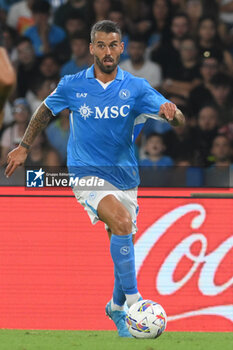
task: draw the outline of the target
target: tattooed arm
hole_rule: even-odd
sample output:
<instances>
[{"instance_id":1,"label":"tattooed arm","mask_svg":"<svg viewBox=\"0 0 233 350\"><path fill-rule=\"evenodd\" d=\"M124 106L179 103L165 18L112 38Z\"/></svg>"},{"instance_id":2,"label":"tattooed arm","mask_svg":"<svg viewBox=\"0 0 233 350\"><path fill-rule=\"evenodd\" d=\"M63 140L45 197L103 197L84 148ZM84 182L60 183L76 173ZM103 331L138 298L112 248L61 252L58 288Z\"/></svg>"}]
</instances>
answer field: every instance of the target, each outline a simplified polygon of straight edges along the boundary
<instances>
[{"instance_id":1,"label":"tattooed arm","mask_svg":"<svg viewBox=\"0 0 233 350\"><path fill-rule=\"evenodd\" d=\"M43 102L35 112L32 117L21 142L20 145L28 149L32 144L35 139L44 128L46 127L53 116L51 112L46 106Z\"/></svg>"},{"instance_id":2,"label":"tattooed arm","mask_svg":"<svg viewBox=\"0 0 233 350\"><path fill-rule=\"evenodd\" d=\"M39 134L48 124L52 116L51 112L43 102L33 115L23 137L23 138L19 146L10 152L8 155L7 161L8 165L5 172L6 177L11 176L18 166L22 165L25 161L27 157L30 147L35 139Z\"/></svg>"}]
</instances>

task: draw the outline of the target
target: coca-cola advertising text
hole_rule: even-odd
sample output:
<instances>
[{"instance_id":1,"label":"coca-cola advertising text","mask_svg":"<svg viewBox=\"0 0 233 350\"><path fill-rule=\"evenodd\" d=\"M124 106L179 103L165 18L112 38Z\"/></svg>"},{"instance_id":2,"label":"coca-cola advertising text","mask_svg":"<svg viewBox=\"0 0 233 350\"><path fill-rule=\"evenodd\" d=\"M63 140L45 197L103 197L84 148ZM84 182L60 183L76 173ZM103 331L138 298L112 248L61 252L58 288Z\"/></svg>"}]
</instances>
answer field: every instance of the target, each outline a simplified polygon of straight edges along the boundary
<instances>
[{"instance_id":1,"label":"coca-cola advertising text","mask_svg":"<svg viewBox=\"0 0 233 350\"><path fill-rule=\"evenodd\" d=\"M0 328L37 329L78 329L89 330L114 329L113 325L105 315L104 310L105 304L111 297L113 286L113 266L109 251L109 241L102 222L92 226L86 213L76 201L71 192L67 196L61 195L59 191L55 191L50 195L22 195L20 188L15 188L13 196L1 196L0 253ZM154 198L152 193L146 197L142 191L138 200L140 208L138 218L138 231L135 244L136 266L139 290L143 297L161 303L168 315L167 331L233 331L233 232L232 199L188 198Z\"/></svg>"}]
</instances>

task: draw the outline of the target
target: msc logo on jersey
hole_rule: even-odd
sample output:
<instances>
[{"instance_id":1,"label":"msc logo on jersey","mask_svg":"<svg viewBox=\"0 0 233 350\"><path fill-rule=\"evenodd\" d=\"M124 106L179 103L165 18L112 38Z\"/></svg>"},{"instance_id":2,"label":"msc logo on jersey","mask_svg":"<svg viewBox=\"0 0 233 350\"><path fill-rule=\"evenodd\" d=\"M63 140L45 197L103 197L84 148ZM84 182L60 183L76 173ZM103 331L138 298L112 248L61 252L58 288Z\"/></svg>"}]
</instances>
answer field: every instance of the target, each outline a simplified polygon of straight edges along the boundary
<instances>
[{"instance_id":1,"label":"msc logo on jersey","mask_svg":"<svg viewBox=\"0 0 233 350\"><path fill-rule=\"evenodd\" d=\"M44 185L44 176L45 172L41 170L43 169L41 167L40 170L36 171L37 170L27 170L26 183L26 187L43 187Z\"/></svg>"},{"instance_id":2,"label":"msc logo on jersey","mask_svg":"<svg viewBox=\"0 0 233 350\"><path fill-rule=\"evenodd\" d=\"M93 112L90 107L85 104L81 106L78 111L85 120L87 119L85 118L88 118Z\"/></svg>"},{"instance_id":3,"label":"msc logo on jersey","mask_svg":"<svg viewBox=\"0 0 233 350\"><path fill-rule=\"evenodd\" d=\"M120 89L119 96L120 98L124 100L128 99L130 96L130 91L126 89L122 89L121 91Z\"/></svg>"},{"instance_id":4,"label":"msc logo on jersey","mask_svg":"<svg viewBox=\"0 0 233 350\"><path fill-rule=\"evenodd\" d=\"M107 106L101 109L97 106L94 107L94 111L88 106L85 104L78 109L78 111L85 120L94 113L94 119L107 119L112 118L114 119L120 116L125 117L129 114L130 110L130 105L116 106Z\"/></svg>"}]
</instances>

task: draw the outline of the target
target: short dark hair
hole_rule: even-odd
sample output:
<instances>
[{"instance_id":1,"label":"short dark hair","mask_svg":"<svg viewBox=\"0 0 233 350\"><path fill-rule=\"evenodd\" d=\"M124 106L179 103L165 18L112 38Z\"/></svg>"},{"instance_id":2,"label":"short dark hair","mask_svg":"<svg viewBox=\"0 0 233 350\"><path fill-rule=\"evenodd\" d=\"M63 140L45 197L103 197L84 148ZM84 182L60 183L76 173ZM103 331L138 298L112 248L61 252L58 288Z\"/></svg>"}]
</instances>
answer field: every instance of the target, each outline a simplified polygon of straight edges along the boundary
<instances>
[{"instance_id":1,"label":"short dark hair","mask_svg":"<svg viewBox=\"0 0 233 350\"><path fill-rule=\"evenodd\" d=\"M47 1L43 0L38 0L34 2L32 6L32 13L38 13L49 14L50 10L50 5Z\"/></svg>"},{"instance_id":2,"label":"short dark hair","mask_svg":"<svg viewBox=\"0 0 233 350\"><path fill-rule=\"evenodd\" d=\"M189 21L189 17L186 12L180 11L178 12L176 12L172 18L171 22L172 21L173 22L175 18L179 18L182 17L186 19L188 23Z\"/></svg>"},{"instance_id":3,"label":"short dark hair","mask_svg":"<svg viewBox=\"0 0 233 350\"><path fill-rule=\"evenodd\" d=\"M184 36L180 41L182 42L188 40L192 41L196 43L195 38L192 36L188 34Z\"/></svg>"},{"instance_id":4,"label":"short dark hair","mask_svg":"<svg viewBox=\"0 0 233 350\"><path fill-rule=\"evenodd\" d=\"M217 135L213 138L212 142L212 146L213 148L213 144L216 139L220 137L221 137L225 138L225 141L226 139L231 147L231 141L227 135L222 133L217 133Z\"/></svg>"},{"instance_id":5,"label":"short dark hair","mask_svg":"<svg viewBox=\"0 0 233 350\"><path fill-rule=\"evenodd\" d=\"M81 13L74 12L70 12L70 14L69 12L65 19L65 23L66 23L70 20L81 20L85 22L85 20L83 16L82 17Z\"/></svg>"},{"instance_id":6,"label":"short dark hair","mask_svg":"<svg viewBox=\"0 0 233 350\"><path fill-rule=\"evenodd\" d=\"M217 23L216 19L212 16L207 14L208 15L204 15L199 18L198 22L198 26L199 28L202 23L203 22L207 20L212 21L214 23L215 27L217 27Z\"/></svg>"},{"instance_id":7,"label":"short dark hair","mask_svg":"<svg viewBox=\"0 0 233 350\"><path fill-rule=\"evenodd\" d=\"M120 38L120 40L122 36L121 31L118 25L112 21L108 20L103 20L94 24L91 30L91 42L93 43L94 41L96 32L112 33L116 33L119 34Z\"/></svg>"},{"instance_id":8,"label":"short dark hair","mask_svg":"<svg viewBox=\"0 0 233 350\"><path fill-rule=\"evenodd\" d=\"M202 110L206 108L210 108L214 110L215 110L216 113L219 117L219 109L217 105L215 104L217 103L211 102L213 103L209 102L211 103L206 103L201 106L198 112L198 117L199 115Z\"/></svg>"},{"instance_id":9,"label":"short dark hair","mask_svg":"<svg viewBox=\"0 0 233 350\"><path fill-rule=\"evenodd\" d=\"M130 43L131 42L135 42L142 43L145 45L146 45L146 39L144 35L140 34L131 34L129 38Z\"/></svg>"},{"instance_id":10,"label":"short dark hair","mask_svg":"<svg viewBox=\"0 0 233 350\"><path fill-rule=\"evenodd\" d=\"M121 3L119 2L114 2L111 6L109 13L110 12L119 12L124 15L123 7Z\"/></svg>"},{"instance_id":11,"label":"short dark hair","mask_svg":"<svg viewBox=\"0 0 233 350\"><path fill-rule=\"evenodd\" d=\"M153 132L149 134L146 138L146 142L150 139L154 137L159 137L164 145L165 143L164 136L162 134L155 132Z\"/></svg>"},{"instance_id":12,"label":"short dark hair","mask_svg":"<svg viewBox=\"0 0 233 350\"><path fill-rule=\"evenodd\" d=\"M21 43L25 43L26 42L30 44L31 46L32 44L31 38L30 40L28 37L24 36L20 36L17 41L17 46L21 44Z\"/></svg>"},{"instance_id":13,"label":"short dark hair","mask_svg":"<svg viewBox=\"0 0 233 350\"><path fill-rule=\"evenodd\" d=\"M54 53L50 52L52 53L48 53L42 56L41 57L39 60L39 64L41 65L46 59L50 59L54 61L54 63L57 63L55 64L60 65L59 61L57 57Z\"/></svg>"},{"instance_id":14,"label":"short dark hair","mask_svg":"<svg viewBox=\"0 0 233 350\"><path fill-rule=\"evenodd\" d=\"M78 31L74 32L72 35L71 33L70 40L70 41L75 40L84 40L88 43L89 43L89 39L88 34L84 31Z\"/></svg>"},{"instance_id":15,"label":"short dark hair","mask_svg":"<svg viewBox=\"0 0 233 350\"><path fill-rule=\"evenodd\" d=\"M230 76L224 73L220 72L218 73L217 73L211 78L210 83L212 85L215 87L223 86L226 87L231 87L232 85L232 80Z\"/></svg>"}]
</instances>

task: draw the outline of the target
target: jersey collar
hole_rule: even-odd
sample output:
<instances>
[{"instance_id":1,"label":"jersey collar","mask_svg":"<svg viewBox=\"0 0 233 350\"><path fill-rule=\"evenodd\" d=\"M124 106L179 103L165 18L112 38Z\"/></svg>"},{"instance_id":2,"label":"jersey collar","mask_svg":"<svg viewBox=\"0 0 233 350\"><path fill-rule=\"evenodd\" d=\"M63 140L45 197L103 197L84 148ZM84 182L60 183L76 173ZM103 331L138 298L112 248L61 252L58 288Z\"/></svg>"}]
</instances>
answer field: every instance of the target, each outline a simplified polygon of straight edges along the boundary
<instances>
[{"instance_id":1,"label":"jersey collar","mask_svg":"<svg viewBox=\"0 0 233 350\"><path fill-rule=\"evenodd\" d=\"M86 77L87 79L91 79L95 78L94 71L94 65L91 66L91 67L86 70ZM124 78L124 73L122 69L118 66L117 74L115 78L117 80L123 80Z\"/></svg>"}]
</instances>

